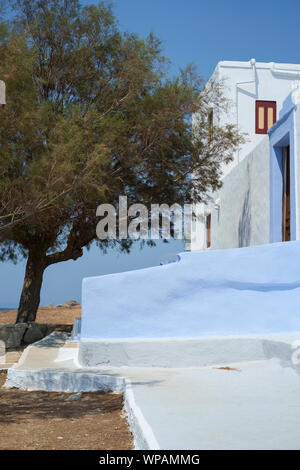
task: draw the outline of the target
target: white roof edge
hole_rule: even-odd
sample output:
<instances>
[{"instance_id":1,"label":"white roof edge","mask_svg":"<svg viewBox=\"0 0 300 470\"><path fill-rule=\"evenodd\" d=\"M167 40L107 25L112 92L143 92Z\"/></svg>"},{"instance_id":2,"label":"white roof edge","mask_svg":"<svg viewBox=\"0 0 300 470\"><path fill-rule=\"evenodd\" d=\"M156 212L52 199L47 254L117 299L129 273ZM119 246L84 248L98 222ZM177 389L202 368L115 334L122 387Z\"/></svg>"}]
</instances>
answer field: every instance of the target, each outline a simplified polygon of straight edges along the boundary
<instances>
[{"instance_id":1,"label":"white roof edge","mask_svg":"<svg viewBox=\"0 0 300 470\"><path fill-rule=\"evenodd\" d=\"M256 68L264 68L269 69L275 67L277 67L283 69L289 70L291 69L300 70L300 64L281 63L271 62L256 62ZM216 67L216 68L220 67L229 68L252 68L251 64L249 59L249 61L219 61Z\"/></svg>"}]
</instances>

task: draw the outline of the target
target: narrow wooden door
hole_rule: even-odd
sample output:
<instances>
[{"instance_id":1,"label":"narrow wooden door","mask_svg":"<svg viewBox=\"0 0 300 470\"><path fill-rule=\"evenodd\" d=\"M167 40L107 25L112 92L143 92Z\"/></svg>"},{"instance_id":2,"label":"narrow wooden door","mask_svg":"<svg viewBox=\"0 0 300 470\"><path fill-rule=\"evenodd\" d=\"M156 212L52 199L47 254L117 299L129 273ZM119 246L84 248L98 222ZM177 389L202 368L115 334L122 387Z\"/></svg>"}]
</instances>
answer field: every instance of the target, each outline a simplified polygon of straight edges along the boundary
<instances>
[{"instance_id":1,"label":"narrow wooden door","mask_svg":"<svg viewBox=\"0 0 300 470\"><path fill-rule=\"evenodd\" d=\"M282 205L282 241L290 241L290 181L290 147L288 146L282 149L282 178L283 182Z\"/></svg>"},{"instance_id":2,"label":"narrow wooden door","mask_svg":"<svg viewBox=\"0 0 300 470\"><path fill-rule=\"evenodd\" d=\"M211 214L208 214L206 217L206 245L208 249L211 245Z\"/></svg>"}]
</instances>

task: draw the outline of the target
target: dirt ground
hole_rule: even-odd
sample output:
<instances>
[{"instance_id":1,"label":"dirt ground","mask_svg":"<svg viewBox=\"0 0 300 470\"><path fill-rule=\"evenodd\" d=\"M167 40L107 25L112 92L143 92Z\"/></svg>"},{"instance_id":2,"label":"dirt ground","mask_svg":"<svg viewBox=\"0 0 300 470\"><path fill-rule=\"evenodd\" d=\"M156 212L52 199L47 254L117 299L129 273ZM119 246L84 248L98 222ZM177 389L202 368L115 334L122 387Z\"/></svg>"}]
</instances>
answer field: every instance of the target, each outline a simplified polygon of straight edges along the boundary
<instances>
[{"instance_id":1,"label":"dirt ground","mask_svg":"<svg viewBox=\"0 0 300 470\"><path fill-rule=\"evenodd\" d=\"M123 394L97 392L84 392L80 398L72 401L64 401L73 394L58 392L28 391L1 388L6 379L6 371L0 369L0 450L74 450L78 449L95 450L131 450L133 446L133 441L123 409ZM72 325L75 317L81 317L81 306L73 307L43 307L39 308L36 321L40 323L67 325ZM17 311L0 311L0 324L15 323Z\"/></svg>"},{"instance_id":2,"label":"dirt ground","mask_svg":"<svg viewBox=\"0 0 300 470\"><path fill-rule=\"evenodd\" d=\"M81 316L81 306L76 306L72 307L40 307L38 311L36 321L37 323L58 324L73 325L74 319ZM6 311L0 311L0 325L15 323L17 314L17 310L8 310Z\"/></svg>"},{"instance_id":3,"label":"dirt ground","mask_svg":"<svg viewBox=\"0 0 300 470\"><path fill-rule=\"evenodd\" d=\"M79 399L72 401L64 401L73 394L58 392L26 391L0 388L0 450L71 450L75 449L98 450L131 450L133 446L133 441L123 409L123 399L122 394L98 392L84 392ZM4 371L0 371L0 387L4 384L7 375Z\"/></svg>"}]
</instances>

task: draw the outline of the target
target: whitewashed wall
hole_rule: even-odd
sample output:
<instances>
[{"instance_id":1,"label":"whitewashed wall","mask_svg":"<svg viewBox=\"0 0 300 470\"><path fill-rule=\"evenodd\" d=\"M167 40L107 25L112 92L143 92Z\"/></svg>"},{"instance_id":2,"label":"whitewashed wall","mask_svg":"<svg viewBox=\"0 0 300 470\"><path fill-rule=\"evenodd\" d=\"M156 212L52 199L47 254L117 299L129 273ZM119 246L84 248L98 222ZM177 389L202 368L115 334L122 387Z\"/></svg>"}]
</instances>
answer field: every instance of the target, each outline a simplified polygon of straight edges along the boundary
<instances>
[{"instance_id":1,"label":"whitewashed wall","mask_svg":"<svg viewBox=\"0 0 300 470\"><path fill-rule=\"evenodd\" d=\"M260 144L237 166L224 178L223 187L217 192L211 195L213 201L205 206L205 212L211 212L211 249L222 249L264 244L269 243L270 224L269 167L269 141L268 136L264 136ZM205 235L201 240L203 240L202 245L195 242L192 246L193 249L206 249ZM220 209L216 211L214 203L216 199L220 199ZM198 230L205 234L205 225L199 223Z\"/></svg>"},{"instance_id":2,"label":"whitewashed wall","mask_svg":"<svg viewBox=\"0 0 300 470\"><path fill-rule=\"evenodd\" d=\"M225 115L220 115L220 124L229 123L238 125L238 129L247 135L245 144L241 146L239 151L235 155L234 161L230 164L223 167L223 174L226 175L265 137L261 134L255 134L255 101L260 100L277 101L277 119L283 102L297 82L300 86L300 64L278 64L257 62L254 67L250 62L234 62L224 61L219 62L214 73L220 79L225 80L225 96L231 101L230 112ZM241 83L239 82L252 81L252 83Z\"/></svg>"},{"instance_id":3,"label":"whitewashed wall","mask_svg":"<svg viewBox=\"0 0 300 470\"><path fill-rule=\"evenodd\" d=\"M283 64L252 62L235 62L223 61L218 64L212 76L225 82L224 94L230 103L229 113L218 115L217 119L220 125L231 124L237 125L239 131L246 135L246 142L241 145L232 162L228 165L223 165L223 188L220 193L213 194L214 200L222 196L222 206L218 217L213 205L208 206L200 205L196 208L197 216L197 222L193 230L191 243L186 244L186 250L200 250L206 248L205 231L205 213L211 211L212 215L212 241L211 248L225 248L252 245L269 242L269 213L265 214L269 201L269 161L268 136L255 133L255 100L277 101L277 120L284 101L294 87L300 86L300 64ZM247 212L251 209L252 220L247 222ZM253 201L248 201L247 194L251 195ZM263 187L258 188L256 182L262 183ZM258 211L254 217L254 210ZM244 211L243 220L240 219ZM248 206L253 203L253 208ZM247 164L243 162L247 158Z\"/></svg>"}]
</instances>

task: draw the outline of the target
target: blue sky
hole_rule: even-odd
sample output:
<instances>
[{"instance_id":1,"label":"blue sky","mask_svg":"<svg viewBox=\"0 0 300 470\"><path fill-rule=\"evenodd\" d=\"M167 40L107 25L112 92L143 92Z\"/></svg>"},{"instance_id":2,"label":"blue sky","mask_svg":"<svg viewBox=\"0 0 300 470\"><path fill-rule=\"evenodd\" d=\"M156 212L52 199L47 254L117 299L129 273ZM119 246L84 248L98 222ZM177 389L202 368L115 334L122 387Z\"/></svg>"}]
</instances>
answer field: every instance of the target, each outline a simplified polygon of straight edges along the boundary
<instances>
[{"instance_id":1,"label":"blue sky","mask_svg":"<svg viewBox=\"0 0 300 470\"><path fill-rule=\"evenodd\" d=\"M134 31L144 36L151 30L163 40L165 53L178 66L185 67L190 61L198 64L200 72L204 77L208 78L219 60L248 60L253 57L258 61L266 61L299 63L299 22L300 4L299 0L252 0L248 2L240 0L114 0L115 11L122 28ZM86 0L85 4L92 3Z\"/></svg>"},{"instance_id":2,"label":"blue sky","mask_svg":"<svg viewBox=\"0 0 300 470\"><path fill-rule=\"evenodd\" d=\"M248 2L235 0L114 0L115 12L122 29L136 32L143 36L152 31L163 40L164 54L171 59L173 64L171 72L175 73L178 67L184 67L191 62L196 63L202 76L208 78L219 60L248 60L253 57L258 61L266 61L300 63L299 32L300 0L252 0ZM94 248L77 261L72 261L48 268L45 273L41 297L41 306L51 302L60 303L72 298L80 301L82 277L92 276L156 265L166 253L183 251L183 244L179 241L174 241L167 244L159 243L156 248L140 250L136 247L130 255L120 255L114 252L104 255ZM0 263L0 307L13 307L17 306L24 275L24 262L17 265L9 263ZM88 0L84 0L82 4L98 3Z\"/></svg>"}]
</instances>

